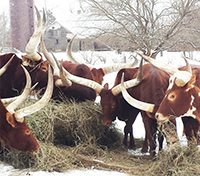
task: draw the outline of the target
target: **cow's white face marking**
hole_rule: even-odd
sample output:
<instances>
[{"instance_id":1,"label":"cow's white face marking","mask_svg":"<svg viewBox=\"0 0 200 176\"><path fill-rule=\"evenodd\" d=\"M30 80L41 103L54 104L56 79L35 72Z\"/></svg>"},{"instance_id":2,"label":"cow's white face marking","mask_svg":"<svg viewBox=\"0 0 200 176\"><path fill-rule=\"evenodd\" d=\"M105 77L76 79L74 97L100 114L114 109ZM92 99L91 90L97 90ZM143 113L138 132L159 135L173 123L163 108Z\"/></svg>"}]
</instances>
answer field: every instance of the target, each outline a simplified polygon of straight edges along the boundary
<instances>
[{"instance_id":1,"label":"cow's white face marking","mask_svg":"<svg viewBox=\"0 0 200 176\"><path fill-rule=\"evenodd\" d=\"M169 79L169 85L167 90L173 89L172 88L174 84L174 83L176 77L172 75Z\"/></svg>"},{"instance_id":2,"label":"cow's white face marking","mask_svg":"<svg viewBox=\"0 0 200 176\"><path fill-rule=\"evenodd\" d=\"M169 85L167 90L173 89L172 88L175 83L177 86L181 86L182 87L190 80L192 76L191 73L190 73L186 71L180 71L176 73L171 76L169 80Z\"/></svg>"},{"instance_id":3,"label":"cow's white face marking","mask_svg":"<svg viewBox=\"0 0 200 176\"><path fill-rule=\"evenodd\" d=\"M190 107L189 110L184 114L179 117L188 116L190 116L194 118L195 119L196 119L196 115L193 113L196 111L196 107L193 106L193 103L195 98L192 94L191 97Z\"/></svg>"}]
</instances>

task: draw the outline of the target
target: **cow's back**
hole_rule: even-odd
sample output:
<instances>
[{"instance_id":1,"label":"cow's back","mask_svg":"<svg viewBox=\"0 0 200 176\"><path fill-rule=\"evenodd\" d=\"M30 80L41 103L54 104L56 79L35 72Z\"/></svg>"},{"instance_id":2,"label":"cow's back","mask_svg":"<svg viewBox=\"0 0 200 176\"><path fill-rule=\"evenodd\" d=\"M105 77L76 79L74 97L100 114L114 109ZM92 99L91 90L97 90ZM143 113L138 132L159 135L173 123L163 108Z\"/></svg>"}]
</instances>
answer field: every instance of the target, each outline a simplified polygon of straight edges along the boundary
<instances>
[{"instance_id":1,"label":"cow's back","mask_svg":"<svg viewBox=\"0 0 200 176\"><path fill-rule=\"evenodd\" d=\"M25 84L25 75L24 77L21 75L24 75L23 70L20 66L21 64L21 60L15 55L8 68L4 74L0 77L0 96L1 98L5 98L15 96L20 94L19 89L22 90ZM0 67L1 67L6 63L7 63L9 59L13 56L14 53L8 53L10 54L5 54L0 56ZM24 82L24 84L21 83Z\"/></svg>"}]
</instances>

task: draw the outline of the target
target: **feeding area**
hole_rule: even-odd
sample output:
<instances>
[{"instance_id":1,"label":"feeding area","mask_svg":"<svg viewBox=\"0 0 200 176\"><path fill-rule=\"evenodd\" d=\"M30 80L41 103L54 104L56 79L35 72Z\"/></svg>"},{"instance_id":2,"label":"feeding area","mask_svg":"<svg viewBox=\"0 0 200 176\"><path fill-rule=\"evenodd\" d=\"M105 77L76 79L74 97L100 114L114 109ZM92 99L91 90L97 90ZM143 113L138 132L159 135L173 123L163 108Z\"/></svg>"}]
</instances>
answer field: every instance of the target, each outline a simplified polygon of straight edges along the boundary
<instances>
[{"instance_id":1,"label":"feeding area","mask_svg":"<svg viewBox=\"0 0 200 176\"><path fill-rule=\"evenodd\" d=\"M159 152L155 161L148 155L134 155L122 144L123 134L114 124L110 127L102 126L101 121L101 106L97 103L90 101L79 103L72 101L64 100L63 102L51 100L44 109L26 118L27 123L31 130L34 136L38 139L40 147L39 150L32 155L9 148L6 144L1 143L0 158L2 162L13 166L18 169L23 169L27 168L31 171L43 170L53 172L51 171L65 172L71 169L96 169L121 172L133 175L194 175L200 172L199 166L200 162L200 153L197 147L192 147L190 148L176 144L172 148ZM142 147L143 139L136 139L136 151ZM37 100L29 99L22 104L22 106L32 103Z\"/></svg>"}]
</instances>

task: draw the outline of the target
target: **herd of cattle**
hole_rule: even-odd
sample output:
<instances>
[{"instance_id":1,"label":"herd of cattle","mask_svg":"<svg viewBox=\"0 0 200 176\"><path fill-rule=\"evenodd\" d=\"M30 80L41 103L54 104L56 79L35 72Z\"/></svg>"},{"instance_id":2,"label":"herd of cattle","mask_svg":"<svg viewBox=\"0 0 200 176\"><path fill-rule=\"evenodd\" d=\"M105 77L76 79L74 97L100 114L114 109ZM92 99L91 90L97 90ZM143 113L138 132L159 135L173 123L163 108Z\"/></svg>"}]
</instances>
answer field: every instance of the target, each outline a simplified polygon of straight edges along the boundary
<instances>
[{"instance_id":1,"label":"herd of cattle","mask_svg":"<svg viewBox=\"0 0 200 176\"><path fill-rule=\"evenodd\" d=\"M134 67L137 61L136 58L133 63L123 64L119 64L99 69L80 63L72 56L71 47L74 37L70 42L68 50L68 55L71 61L58 61L53 54L48 52L46 48L42 37L45 30L45 25L46 19L43 11L43 20L36 8L38 20L35 30L26 47L26 54L19 57L15 53L11 53L0 55L0 139L6 142L10 146L15 149L32 153L39 148L38 142L31 133L27 125L24 117L39 110L45 106L51 98L62 100L60 96L60 91L68 98L74 98L76 101L95 100L97 95L101 97L100 103L102 108L102 125L110 126L116 117L126 123L124 130L124 139L123 143L127 146L128 136L130 133L130 141L129 148L135 149L135 144L132 126L139 112L141 112L145 129L145 138L141 152L147 152L150 145L150 156L155 157L156 139L156 134L159 126L170 120L176 126L175 117L182 117L184 128L184 132L189 142L198 142L198 134L200 119L200 88L200 67L196 65L191 66L186 62L186 66L179 68L158 61L145 55L138 53L142 58L139 67ZM40 90L45 88L45 92L40 100L34 104L16 111L15 110L28 96L32 90ZM110 90L108 84L102 85L104 75L118 70L114 85ZM162 148L164 135L158 135L159 147L160 151ZM172 138L167 139L168 142L176 142L178 138L175 133ZM42 54L36 51L40 43ZM143 65L143 59L150 63ZM12 100L6 107L4 103Z\"/></svg>"}]
</instances>

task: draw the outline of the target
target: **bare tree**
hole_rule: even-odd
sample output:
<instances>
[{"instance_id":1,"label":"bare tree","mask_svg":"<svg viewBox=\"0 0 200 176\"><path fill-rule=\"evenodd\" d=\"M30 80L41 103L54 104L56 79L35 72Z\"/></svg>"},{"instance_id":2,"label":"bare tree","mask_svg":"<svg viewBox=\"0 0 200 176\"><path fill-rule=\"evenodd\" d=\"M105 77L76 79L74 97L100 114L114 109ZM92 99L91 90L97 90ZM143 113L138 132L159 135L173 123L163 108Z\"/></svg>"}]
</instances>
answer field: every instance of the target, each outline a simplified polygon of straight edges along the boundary
<instances>
[{"instance_id":1,"label":"bare tree","mask_svg":"<svg viewBox=\"0 0 200 176\"><path fill-rule=\"evenodd\" d=\"M52 11L49 9L44 10L46 11L47 23L46 25L48 26L55 22L56 21L56 17L54 16Z\"/></svg>"},{"instance_id":2,"label":"bare tree","mask_svg":"<svg viewBox=\"0 0 200 176\"><path fill-rule=\"evenodd\" d=\"M180 32L184 28L189 25L190 20L185 20L189 18L190 14L199 8L196 0L168 0L164 1L158 0L92 0L80 0L83 10L88 13L88 18L100 21L102 25L92 26L88 26L88 28L92 28L97 30L97 37L106 36L110 39L106 42L113 43L116 45L125 49L139 49L144 53L153 57L155 57L160 52L166 49L173 47L179 41L167 42L172 38Z\"/></svg>"}]
</instances>

